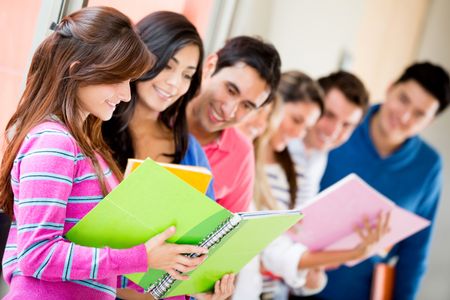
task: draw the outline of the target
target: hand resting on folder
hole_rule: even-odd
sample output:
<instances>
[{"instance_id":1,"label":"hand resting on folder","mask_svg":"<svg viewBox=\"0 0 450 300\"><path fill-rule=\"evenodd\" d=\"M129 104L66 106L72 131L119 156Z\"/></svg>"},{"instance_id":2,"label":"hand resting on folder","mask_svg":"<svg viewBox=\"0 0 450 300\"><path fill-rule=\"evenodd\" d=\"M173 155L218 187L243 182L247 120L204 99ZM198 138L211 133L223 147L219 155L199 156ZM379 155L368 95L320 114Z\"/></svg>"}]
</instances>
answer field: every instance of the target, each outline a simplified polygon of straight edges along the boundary
<instances>
[{"instance_id":1,"label":"hand resting on folder","mask_svg":"<svg viewBox=\"0 0 450 300\"><path fill-rule=\"evenodd\" d=\"M168 243L165 241L175 234L176 230L173 225L161 233L155 236L145 243L148 257L148 264L149 268L163 270L170 274L174 278L180 280L186 280L190 277L182 274L193 270L207 258L208 249L192 245ZM197 255L196 257L189 257L184 254L186 253L193 253Z\"/></svg>"},{"instance_id":2,"label":"hand resting on folder","mask_svg":"<svg viewBox=\"0 0 450 300\"><path fill-rule=\"evenodd\" d=\"M194 294L193 297L198 300L224 300L229 298L233 294L235 287L235 274L226 274L219 280L215 283L213 292L202 293ZM120 299L129 300L155 300L150 294L146 293L140 293L135 290L131 289L117 289L117 295Z\"/></svg>"},{"instance_id":3,"label":"hand resting on folder","mask_svg":"<svg viewBox=\"0 0 450 300\"><path fill-rule=\"evenodd\" d=\"M371 252L373 247L389 232L390 216L390 212L385 213L380 213L373 224L371 223L367 217L362 220L362 224L360 226L356 226L354 230L360 236L360 243L352 249L344 250L332 250L308 251L304 254L299 262L299 269L310 268L324 267L327 269L331 269L339 267L342 264L350 261L364 258Z\"/></svg>"},{"instance_id":4,"label":"hand resting on folder","mask_svg":"<svg viewBox=\"0 0 450 300\"><path fill-rule=\"evenodd\" d=\"M167 243L166 240L175 234L176 229L173 225L161 233L155 236L146 242L145 245L148 257L148 266L152 268L166 271L173 277L179 280L185 280L189 279L189 276L183 274L194 269L207 258L208 249L201 247L191 245ZM122 299L131 300L150 300L155 299L149 294L143 294L131 289L117 289L117 296ZM222 282L218 281L219 287L218 295L220 296L229 290L234 290L233 279L230 284L228 277ZM195 254L195 257L190 257L186 255L186 253ZM221 298L213 298L216 299L226 299L228 296Z\"/></svg>"},{"instance_id":5,"label":"hand resting on folder","mask_svg":"<svg viewBox=\"0 0 450 300\"><path fill-rule=\"evenodd\" d=\"M216 282L214 286L214 292L213 292L194 294L193 297L198 300L223 300L227 299L233 294L235 286L234 283L235 279L235 275L233 274L226 274L220 279L222 280L216 281Z\"/></svg>"}]
</instances>

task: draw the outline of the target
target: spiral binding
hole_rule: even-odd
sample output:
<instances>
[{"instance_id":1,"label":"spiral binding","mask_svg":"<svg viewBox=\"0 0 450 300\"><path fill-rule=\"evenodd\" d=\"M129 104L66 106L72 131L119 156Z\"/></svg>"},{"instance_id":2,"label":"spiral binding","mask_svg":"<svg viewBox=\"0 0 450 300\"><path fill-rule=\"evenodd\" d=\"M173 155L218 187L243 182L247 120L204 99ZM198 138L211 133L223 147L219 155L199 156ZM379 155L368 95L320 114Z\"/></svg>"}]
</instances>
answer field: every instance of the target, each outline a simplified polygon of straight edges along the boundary
<instances>
[{"instance_id":1,"label":"spiral binding","mask_svg":"<svg viewBox=\"0 0 450 300\"><path fill-rule=\"evenodd\" d=\"M240 215L235 215L229 218L216 228L213 232L203 239L199 246L209 249L220 242L223 237L227 235L230 231L238 225L241 219ZM160 298L171 288L172 284L176 281L173 277L166 273L157 281L148 288L145 292L150 294L156 299ZM198 257L199 255L195 253L190 254L186 255L191 258Z\"/></svg>"}]
</instances>

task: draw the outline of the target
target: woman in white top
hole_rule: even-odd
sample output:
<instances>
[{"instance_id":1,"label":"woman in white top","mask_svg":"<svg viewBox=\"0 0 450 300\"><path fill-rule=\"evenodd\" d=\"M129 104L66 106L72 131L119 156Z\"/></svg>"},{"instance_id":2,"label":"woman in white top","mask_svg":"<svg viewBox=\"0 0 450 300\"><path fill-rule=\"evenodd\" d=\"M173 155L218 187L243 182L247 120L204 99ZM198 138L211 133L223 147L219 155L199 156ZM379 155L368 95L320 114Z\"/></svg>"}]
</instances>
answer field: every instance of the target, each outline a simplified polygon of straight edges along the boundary
<instances>
[{"instance_id":1,"label":"woman in white top","mask_svg":"<svg viewBox=\"0 0 450 300\"><path fill-rule=\"evenodd\" d=\"M285 209L298 208L302 206L298 197L300 186L300 172L293 162L287 149L288 142L294 139L303 139L308 129L314 125L320 117L323 109L322 92L318 84L305 74L297 71L283 73L278 90L280 99L271 107L266 109L262 108L259 112L240 126L241 131L254 141L256 162L256 176L253 206L256 210L271 209ZM233 299L247 299L256 298L261 291L262 285L260 272L262 268L267 273L271 274L270 278L277 278L299 293L305 295L317 293L326 285L326 276L322 268L328 266L341 264L347 261L363 257L367 252L369 247L379 239L379 234L387 231L387 217L379 220L376 228L367 227L360 231L361 242L355 249L344 251L331 251L309 252L305 246L294 242L286 235L281 236L264 250L259 260L255 260L240 273ZM275 298L283 299L278 291L274 289L273 294Z\"/></svg>"}]
</instances>

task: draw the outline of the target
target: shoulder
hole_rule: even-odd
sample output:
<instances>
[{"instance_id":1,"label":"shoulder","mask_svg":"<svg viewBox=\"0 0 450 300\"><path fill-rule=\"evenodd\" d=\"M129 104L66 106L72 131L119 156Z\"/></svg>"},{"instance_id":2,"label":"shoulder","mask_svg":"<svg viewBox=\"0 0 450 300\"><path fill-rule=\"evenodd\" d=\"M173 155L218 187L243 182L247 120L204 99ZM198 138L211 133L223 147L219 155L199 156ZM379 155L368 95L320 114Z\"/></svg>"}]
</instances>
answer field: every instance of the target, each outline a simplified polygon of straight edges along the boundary
<instances>
[{"instance_id":1,"label":"shoulder","mask_svg":"<svg viewBox=\"0 0 450 300\"><path fill-rule=\"evenodd\" d=\"M188 145L187 152L194 152L203 151L201 146L197 139L191 134L189 134L188 139Z\"/></svg>"},{"instance_id":2,"label":"shoulder","mask_svg":"<svg viewBox=\"0 0 450 300\"><path fill-rule=\"evenodd\" d=\"M231 127L232 128L228 128L224 129L223 134L223 142L227 144L227 148L233 151L240 151L244 150L252 152L253 148L253 147L250 140L243 135L238 129Z\"/></svg>"},{"instance_id":3,"label":"shoulder","mask_svg":"<svg viewBox=\"0 0 450 300\"><path fill-rule=\"evenodd\" d=\"M69 131L66 126L58 122L52 121L44 121L31 129L26 136L23 142L22 148L30 147L35 148L55 148L75 153L79 152L76 141Z\"/></svg>"},{"instance_id":4,"label":"shoulder","mask_svg":"<svg viewBox=\"0 0 450 300\"><path fill-rule=\"evenodd\" d=\"M423 172L428 172L428 174L422 174L424 177L428 175L431 181L439 180L442 175L443 161L441 156L436 149L425 141L419 137L420 144L419 142L419 148L416 159L417 164L416 168L419 168L423 170Z\"/></svg>"},{"instance_id":5,"label":"shoulder","mask_svg":"<svg viewBox=\"0 0 450 300\"><path fill-rule=\"evenodd\" d=\"M189 134L187 151L186 152L182 160L181 160L180 164L189 165L205 166L209 168L210 168L206 155L202 147L195 137L193 135Z\"/></svg>"},{"instance_id":6,"label":"shoulder","mask_svg":"<svg viewBox=\"0 0 450 300\"><path fill-rule=\"evenodd\" d=\"M442 160L441 156L435 148L431 145L421 138L419 138L420 140L420 145L419 154L421 161L422 159L427 160L425 161L434 165L442 165Z\"/></svg>"}]
</instances>

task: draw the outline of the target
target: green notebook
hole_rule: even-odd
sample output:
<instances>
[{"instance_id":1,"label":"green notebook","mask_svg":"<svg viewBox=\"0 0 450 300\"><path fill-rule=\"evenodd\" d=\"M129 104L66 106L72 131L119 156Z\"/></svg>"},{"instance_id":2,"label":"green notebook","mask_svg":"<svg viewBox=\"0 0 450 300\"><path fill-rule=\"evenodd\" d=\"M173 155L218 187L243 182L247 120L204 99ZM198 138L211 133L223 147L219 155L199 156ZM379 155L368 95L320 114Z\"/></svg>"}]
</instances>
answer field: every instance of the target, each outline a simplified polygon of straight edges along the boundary
<instances>
[{"instance_id":1,"label":"green notebook","mask_svg":"<svg viewBox=\"0 0 450 300\"><path fill-rule=\"evenodd\" d=\"M281 211L253 212L233 214L167 170L150 159L146 160L67 233L66 237L76 244L93 247L127 248L141 244L173 225L177 227L176 234L167 241L175 243L201 245L209 248L208 258L197 268L189 273L190 279L186 281L173 280L165 271L149 269L146 273L130 274L126 276L149 292L156 298L164 298L172 296L197 293L212 290L215 282L227 273L236 273L269 243L302 218L300 211Z\"/></svg>"}]
</instances>

